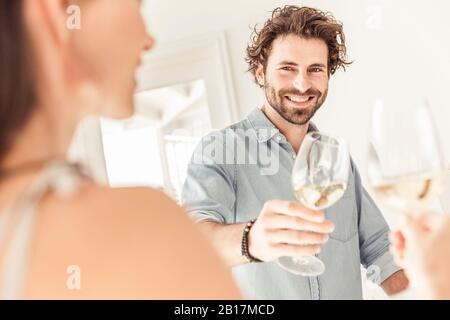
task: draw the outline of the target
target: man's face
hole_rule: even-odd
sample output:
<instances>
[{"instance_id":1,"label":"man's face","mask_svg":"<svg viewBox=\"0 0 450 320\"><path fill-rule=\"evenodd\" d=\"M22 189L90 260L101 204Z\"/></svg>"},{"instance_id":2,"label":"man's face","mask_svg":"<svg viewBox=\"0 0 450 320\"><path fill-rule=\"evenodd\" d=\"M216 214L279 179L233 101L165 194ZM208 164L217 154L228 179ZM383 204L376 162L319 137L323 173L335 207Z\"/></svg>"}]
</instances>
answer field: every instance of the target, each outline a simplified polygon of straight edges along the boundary
<instances>
[{"instance_id":1,"label":"man's face","mask_svg":"<svg viewBox=\"0 0 450 320\"><path fill-rule=\"evenodd\" d=\"M265 73L261 65L256 72L259 83L264 86L267 101L272 108L283 118L290 123L298 125L303 125L309 122L316 112L322 105L327 97L329 77L328 74L328 48L325 42L319 39L306 39L293 35L286 35L288 36L278 37L273 43L271 52L267 62Z\"/></svg>"}]
</instances>

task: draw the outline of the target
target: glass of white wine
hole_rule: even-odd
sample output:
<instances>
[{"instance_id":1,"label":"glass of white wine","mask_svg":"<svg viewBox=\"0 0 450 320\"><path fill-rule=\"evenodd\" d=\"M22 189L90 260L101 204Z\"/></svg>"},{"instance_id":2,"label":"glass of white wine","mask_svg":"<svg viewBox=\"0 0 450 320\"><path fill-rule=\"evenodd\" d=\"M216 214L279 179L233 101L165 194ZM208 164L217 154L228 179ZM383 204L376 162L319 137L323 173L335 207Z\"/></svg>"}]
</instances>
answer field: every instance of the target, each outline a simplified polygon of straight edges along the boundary
<instances>
[{"instance_id":1,"label":"glass of white wine","mask_svg":"<svg viewBox=\"0 0 450 320\"><path fill-rule=\"evenodd\" d=\"M344 194L346 190L349 176L350 160L348 145L342 139L318 132L311 132L306 135L300 149L293 168L292 177L292 186L297 199L305 206L314 210L323 210L335 204ZM317 276L321 274L325 271L325 266L321 260L315 256L286 257L278 258L278 262L281 267L295 274L306 276Z\"/></svg>"},{"instance_id":2,"label":"glass of white wine","mask_svg":"<svg viewBox=\"0 0 450 320\"><path fill-rule=\"evenodd\" d=\"M432 205L438 201L438 196L442 191L446 176L446 172L441 148L432 115L426 99L417 99L413 101L407 98L387 98L378 100L373 109L368 165L368 177L376 197L389 208L399 212L413 214L429 209Z\"/></svg>"}]
</instances>

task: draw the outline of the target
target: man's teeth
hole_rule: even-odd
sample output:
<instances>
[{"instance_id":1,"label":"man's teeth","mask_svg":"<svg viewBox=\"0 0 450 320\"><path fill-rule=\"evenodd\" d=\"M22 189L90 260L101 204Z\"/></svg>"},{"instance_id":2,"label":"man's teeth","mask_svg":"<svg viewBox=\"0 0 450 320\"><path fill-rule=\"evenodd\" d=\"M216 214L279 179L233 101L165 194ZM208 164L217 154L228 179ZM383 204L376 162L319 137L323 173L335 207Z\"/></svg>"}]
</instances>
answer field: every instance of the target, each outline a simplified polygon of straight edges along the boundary
<instances>
[{"instance_id":1,"label":"man's teeth","mask_svg":"<svg viewBox=\"0 0 450 320\"><path fill-rule=\"evenodd\" d=\"M309 97L296 97L288 96L288 99L294 102L301 103L303 103L309 100L311 98Z\"/></svg>"}]
</instances>

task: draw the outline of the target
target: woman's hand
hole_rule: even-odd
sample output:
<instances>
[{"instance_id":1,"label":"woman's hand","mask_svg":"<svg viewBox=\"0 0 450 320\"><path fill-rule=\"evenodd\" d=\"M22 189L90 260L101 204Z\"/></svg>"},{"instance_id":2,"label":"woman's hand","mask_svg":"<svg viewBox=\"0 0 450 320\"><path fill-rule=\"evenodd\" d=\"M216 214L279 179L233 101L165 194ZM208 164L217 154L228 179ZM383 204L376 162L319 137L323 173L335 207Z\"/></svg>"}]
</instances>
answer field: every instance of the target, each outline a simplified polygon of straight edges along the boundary
<instances>
[{"instance_id":1,"label":"woman's hand","mask_svg":"<svg viewBox=\"0 0 450 320\"><path fill-rule=\"evenodd\" d=\"M405 215L400 230L390 234L391 245L391 251L398 265L404 268L407 275L410 281L411 286L416 292L419 298L430 299L450 299L450 277L447 276L450 272L450 216L441 214L431 213L426 213L414 217Z\"/></svg>"}]
</instances>

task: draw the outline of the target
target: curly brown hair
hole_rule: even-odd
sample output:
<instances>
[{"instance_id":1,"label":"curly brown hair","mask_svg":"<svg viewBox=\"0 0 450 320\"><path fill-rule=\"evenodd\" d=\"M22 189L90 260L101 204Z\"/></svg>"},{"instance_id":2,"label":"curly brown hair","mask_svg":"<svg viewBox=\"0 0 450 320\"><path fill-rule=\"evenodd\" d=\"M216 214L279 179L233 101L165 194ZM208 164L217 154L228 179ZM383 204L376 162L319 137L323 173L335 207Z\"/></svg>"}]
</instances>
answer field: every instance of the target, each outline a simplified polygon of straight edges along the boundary
<instances>
[{"instance_id":1,"label":"curly brown hair","mask_svg":"<svg viewBox=\"0 0 450 320\"><path fill-rule=\"evenodd\" d=\"M345 70L346 66L353 63L347 60L347 51L345 43L345 37L342 23L336 20L331 13L308 7L302 7L291 5L276 8L272 13L271 18L266 21L262 29L258 31L256 25L253 29L251 37L251 42L248 46L246 52L247 55L246 60L249 66L248 71L252 73L255 78L256 83L258 83L255 72L258 66L262 65L265 72L267 65L267 61L271 51L273 41L279 37L291 34L307 39L315 38L324 40L328 47L329 52L328 65L328 72L331 76L341 67Z\"/></svg>"}]
</instances>

